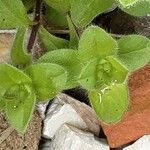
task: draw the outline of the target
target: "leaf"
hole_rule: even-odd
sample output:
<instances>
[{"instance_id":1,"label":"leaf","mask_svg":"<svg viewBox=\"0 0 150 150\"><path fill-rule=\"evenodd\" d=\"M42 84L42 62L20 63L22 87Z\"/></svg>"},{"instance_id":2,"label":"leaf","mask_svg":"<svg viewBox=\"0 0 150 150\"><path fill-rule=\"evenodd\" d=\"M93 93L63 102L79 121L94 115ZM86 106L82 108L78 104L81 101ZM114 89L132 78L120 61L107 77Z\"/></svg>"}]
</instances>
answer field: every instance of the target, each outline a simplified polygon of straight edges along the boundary
<instances>
[{"instance_id":1,"label":"leaf","mask_svg":"<svg viewBox=\"0 0 150 150\"><path fill-rule=\"evenodd\" d=\"M103 87L105 85L110 85L116 83L123 83L126 79L128 74L128 70L115 58L111 56L109 56L104 59L101 60L95 59L92 60L83 67L79 76L79 81L78 81L84 88L89 90L94 89L99 89Z\"/></svg>"},{"instance_id":2,"label":"leaf","mask_svg":"<svg viewBox=\"0 0 150 150\"><path fill-rule=\"evenodd\" d=\"M19 99L13 100L15 101L10 101L6 103L6 113L7 119L10 123L12 126L13 127L19 132L24 133L31 118L34 110L36 100L36 96L35 96L34 92L30 91L27 92L29 92L27 96L28 97L26 97L20 101Z\"/></svg>"},{"instance_id":3,"label":"leaf","mask_svg":"<svg viewBox=\"0 0 150 150\"><path fill-rule=\"evenodd\" d=\"M11 58L13 62L14 63L18 65L25 65L30 63L32 58L30 54L27 53L27 51L24 46L24 42L25 38L26 30L24 27L20 27L19 29L18 27L18 31L17 33L14 41L13 44L11 52Z\"/></svg>"},{"instance_id":4,"label":"leaf","mask_svg":"<svg viewBox=\"0 0 150 150\"><path fill-rule=\"evenodd\" d=\"M48 6L47 4L46 6L45 14L46 20L49 22L47 23L51 23L57 26L65 28L66 27L68 27L66 15L64 13L60 12L55 9L53 9L53 8Z\"/></svg>"},{"instance_id":5,"label":"leaf","mask_svg":"<svg viewBox=\"0 0 150 150\"><path fill-rule=\"evenodd\" d=\"M150 40L148 38L138 35L128 35L130 36L125 36L118 40L118 44L119 48L118 53L118 57L126 66L130 71L133 71L138 69L142 67L148 63L150 62Z\"/></svg>"},{"instance_id":6,"label":"leaf","mask_svg":"<svg viewBox=\"0 0 150 150\"><path fill-rule=\"evenodd\" d=\"M90 102L98 117L102 122L109 124L115 123L119 121L120 121L124 114L127 109L128 103L128 92L127 87L123 84L115 84L98 91L94 90L90 92L89 96L90 100Z\"/></svg>"},{"instance_id":7,"label":"leaf","mask_svg":"<svg viewBox=\"0 0 150 150\"><path fill-rule=\"evenodd\" d=\"M44 27L40 26L39 33L39 37L40 39L47 51L50 51L63 48L68 48L69 46L69 42L67 40L60 38L57 37L49 33Z\"/></svg>"},{"instance_id":8,"label":"leaf","mask_svg":"<svg viewBox=\"0 0 150 150\"><path fill-rule=\"evenodd\" d=\"M91 60L89 63L88 62L86 66L82 68L81 73L80 73L78 81L80 85L82 85L85 89L92 90L90 89L95 89L95 88L97 81L97 77L96 79L97 72L96 68L98 61L97 59L93 59L95 60Z\"/></svg>"},{"instance_id":9,"label":"leaf","mask_svg":"<svg viewBox=\"0 0 150 150\"><path fill-rule=\"evenodd\" d=\"M124 7L131 6L137 3L139 0L119 0L117 1L121 3L120 4Z\"/></svg>"},{"instance_id":10,"label":"leaf","mask_svg":"<svg viewBox=\"0 0 150 150\"><path fill-rule=\"evenodd\" d=\"M26 10L21 0L0 0L0 29L5 29L18 27L22 26L26 26L34 24L29 20Z\"/></svg>"},{"instance_id":11,"label":"leaf","mask_svg":"<svg viewBox=\"0 0 150 150\"><path fill-rule=\"evenodd\" d=\"M79 55L82 62L87 62L92 59L99 58L105 58L107 56L116 54L117 50L117 44L115 40L107 33L102 29L98 27L94 26L90 26L84 31L80 39L79 44Z\"/></svg>"},{"instance_id":12,"label":"leaf","mask_svg":"<svg viewBox=\"0 0 150 150\"><path fill-rule=\"evenodd\" d=\"M0 65L0 87L7 88L11 87L12 85L19 84L28 83L26 84L31 84L31 79L25 74L23 72L12 66L4 63L3 63L1 64Z\"/></svg>"},{"instance_id":13,"label":"leaf","mask_svg":"<svg viewBox=\"0 0 150 150\"><path fill-rule=\"evenodd\" d=\"M104 12L105 11L110 7L111 7L114 2L114 0L71 0L71 17L74 23L77 27L84 27L88 25L96 16Z\"/></svg>"},{"instance_id":14,"label":"leaf","mask_svg":"<svg viewBox=\"0 0 150 150\"><path fill-rule=\"evenodd\" d=\"M76 81L79 74L81 70L81 64L78 58L78 51L70 49L62 49L53 51L47 53L38 60L38 63L54 63L59 65L65 68L69 74L68 73L67 86L66 88L74 88L72 87L76 86Z\"/></svg>"},{"instance_id":15,"label":"leaf","mask_svg":"<svg viewBox=\"0 0 150 150\"><path fill-rule=\"evenodd\" d=\"M111 64L112 68L111 77L111 82L114 83L123 83L126 79L128 75L129 70L116 58L112 56L109 56L105 59ZM110 71L106 68L104 68L106 72Z\"/></svg>"},{"instance_id":16,"label":"leaf","mask_svg":"<svg viewBox=\"0 0 150 150\"><path fill-rule=\"evenodd\" d=\"M30 66L26 69L26 73L31 77L34 89L35 89L37 98L40 100L45 100L53 98L57 93L64 89L65 85L66 87L67 74L63 67L60 66L56 64L46 63L41 63L39 64L34 64Z\"/></svg>"},{"instance_id":17,"label":"leaf","mask_svg":"<svg viewBox=\"0 0 150 150\"><path fill-rule=\"evenodd\" d=\"M69 11L70 9L70 0L44 0L46 4L59 11L65 13Z\"/></svg>"},{"instance_id":18,"label":"leaf","mask_svg":"<svg viewBox=\"0 0 150 150\"><path fill-rule=\"evenodd\" d=\"M119 5L122 10L132 15L139 16L144 16L150 14L150 0L129 0L132 1L125 4L127 5L121 4ZM120 0L118 1L122 1L124 0Z\"/></svg>"},{"instance_id":19,"label":"leaf","mask_svg":"<svg viewBox=\"0 0 150 150\"><path fill-rule=\"evenodd\" d=\"M68 24L69 28L70 36L69 48L77 49L79 41L79 37L76 30L74 25L70 17L68 15L67 17Z\"/></svg>"}]
</instances>

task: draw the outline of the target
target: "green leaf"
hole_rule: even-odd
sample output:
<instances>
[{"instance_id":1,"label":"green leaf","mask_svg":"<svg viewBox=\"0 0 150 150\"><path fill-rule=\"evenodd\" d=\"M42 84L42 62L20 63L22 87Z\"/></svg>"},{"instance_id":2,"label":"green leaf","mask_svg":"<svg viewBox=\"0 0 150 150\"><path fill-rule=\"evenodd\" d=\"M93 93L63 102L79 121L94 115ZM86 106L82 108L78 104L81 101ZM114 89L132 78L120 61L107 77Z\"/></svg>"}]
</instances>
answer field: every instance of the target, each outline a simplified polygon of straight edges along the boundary
<instances>
[{"instance_id":1,"label":"green leaf","mask_svg":"<svg viewBox=\"0 0 150 150\"><path fill-rule=\"evenodd\" d=\"M27 91L29 92L27 96L22 99L16 99L12 101L7 102L6 105L6 114L7 118L11 125L13 127L19 132L24 133L31 118L34 110L36 100L36 96L35 95L32 91Z\"/></svg>"},{"instance_id":2,"label":"green leaf","mask_svg":"<svg viewBox=\"0 0 150 150\"><path fill-rule=\"evenodd\" d=\"M118 40L118 44L119 48L118 53L118 57L127 67L130 71L133 71L138 69L142 67L148 63L150 62L150 40L148 38L138 35L128 35L130 36L125 36Z\"/></svg>"},{"instance_id":3,"label":"green leaf","mask_svg":"<svg viewBox=\"0 0 150 150\"><path fill-rule=\"evenodd\" d=\"M70 36L69 48L77 49L78 48L79 38L79 37L76 30L74 25L70 17L68 15L67 18L69 28Z\"/></svg>"},{"instance_id":4,"label":"green leaf","mask_svg":"<svg viewBox=\"0 0 150 150\"><path fill-rule=\"evenodd\" d=\"M79 27L84 27L88 25L96 16L102 13L110 7L111 7L114 2L114 0L71 0L71 17L75 25Z\"/></svg>"},{"instance_id":5,"label":"green leaf","mask_svg":"<svg viewBox=\"0 0 150 150\"><path fill-rule=\"evenodd\" d=\"M44 0L46 4L59 11L64 13L69 11L70 9L70 0Z\"/></svg>"},{"instance_id":6,"label":"green leaf","mask_svg":"<svg viewBox=\"0 0 150 150\"><path fill-rule=\"evenodd\" d=\"M90 26L84 31L80 39L79 44L79 54L80 58L83 62L87 62L92 59L99 58L105 58L107 56L116 54L117 50L117 42L107 33L102 29L98 27L94 26Z\"/></svg>"},{"instance_id":7,"label":"green leaf","mask_svg":"<svg viewBox=\"0 0 150 150\"><path fill-rule=\"evenodd\" d=\"M50 51L63 48L68 48L69 46L69 42L67 40L60 38L57 37L49 33L45 28L41 26L39 30L39 37L40 39L47 51Z\"/></svg>"},{"instance_id":8,"label":"green leaf","mask_svg":"<svg viewBox=\"0 0 150 150\"><path fill-rule=\"evenodd\" d=\"M27 84L25 83L30 84L31 84L32 81L31 80L28 76L21 71L14 67L10 65L3 63L5 64L1 63L3 64L0 64L0 87L7 88L11 87L12 85L19 84L24 84L22 83Z\"/></svg>"},{"instance_id":9,"label":"green leaf","mask_svg":"<svg viewBox=\"0 0 150 150\"><path fill-rule=\"evenodd\" d=\"M29 20L26 10L21 0L0 0L0 29L5 29L17 27L22 26L26 26L34 24Z\"/></svg>"},{"instance_id":10,"label":"green leaf","mask_svg":"<svg viewBox=\"0 0 150 150\"><path fill-rule=\"evenodd\" d=\"M122 10L132 15L139 16L144 16L150 14L150 0L128 0L128 3L127 0L125 1L127 2L124 2L124 4L120 2L120 5L119 5ZM124 1L126 0L117 0L120 1Z\"/></svg>"},{"instance_id":11,"label":"green leaf","mask_svg":"<svg viewBox=\"0 0 150 150\"><path fill-rule=\"evenodd\" d=\"M49 24L50 23L51 23L59 27L63 27L64 28L68 26L66 16L64 13L60 12L55 9L52 9L54 8L47 6L49 5L46 5L45 16Z\"/></svg>"},{"instance_id":12,"label":"green leaf","mask_svg":"<svg viewBox=\"0 0 150 150\"><path fill-rule=\"evenodd\" d=\"M109 56L104 59L101 60L95 59L92 60L83 67L79 76L79 81L78 81L84 88L89 90L93 89L97 89L101 88L105 85L110 85L113 83L123 83L126 79L128 74L128 70L115 58L111 56Z\"/></svg>"},{"instance_id":13,"label":"green leaf","mask_svg":"<svg viewBox=\"0 0 150 150\"><path fill-rule=\"evenodd\" d=\"M119 3L124 7L131 6L137 3L139 0L118 0Z\"/></svg>"},{"instance_id":14,"label":"green leaf","mask_svg":"<svg viewBox=\"0 0 150 150\"><path fill-rule=\"evenodd\" d=\"M95 88L97 81L97 77L96 79L97 73L96 67L98 63L98 60L97 59L93 59L95 60L91 60L88 64L87 62L87 66L86 64L85 67L83 67L79 76L79 77L78 81L80 85L82 85L85 89L92 90L90 89L95 89Z\"/></svg>"},{"instance_id":15,"label":"green leaf","mask_svg":"<svg viewBox=\"0 0 150 150\"><path fill-rule=\"evenodd\" d=\"M11 58L13 62L14 63L18 65L25 65L30 63L32 58L30 54L28 54L26 49L25 48L24 43L25 39L26 29L24 27L20 28L22 27L18 28L18 31L16 35L15 40L14 40L11 52Z\"/></svg>"},{"instance_id":16,"label":"green leaf","mask_svg":"<svg viewBox=\"0 0 150 150\"><path fill-rule=\"evenodd\" d=\"M67 75L66 71L60 66L56 64L46 63L41 63L39 64L34 64L30 66L26 69L26 73L30 76L32 80L33 86L36 92L36 96L37 96L39 100L45 100L53 98L56 94L62 90L63 90L66 85Z\"/></svg>"},{"instance_id":17,"label":"green leaf","mask_svg":"<svg viewBox=\"0 0 150 150\"><path fill-rule=\"evenodd\" d=\"M38 61L38 63L54 63L59 65L63 67L67 70L68 74L67 84L67 88L71 88L75 86L76 86L76 81L79 74L81 70L81 64L78 58L78 51L70 49L62 49L58 50L52 51L48 53L41 57Z\"/></svg>"},{"instance_id":18,"label":"green leaf","mask_svg":"<svg viewBox=\"0 0 150 150\"><path fill-rule=\"evenodd\" d=\"M90 101L90 102L98 117L102 122L109 124L115 123L119 121L120 121L124 114L127 109L128 103L128 92L127 87L123 84L114 84L110 86L103 89L99 91L93 90L95 91L91 91L89 95Z\"/></svg>"},{"instance_id":19,"label":"green leaf","mask_svg":"<svg viewBox=\"0 0 150 150\"><path fill-rule=\"evenodd\" d=\"M105 59L111 64L112 70L110 76L111 74L111 82L114 83L123 83L126 79L129 71L117 58L110 56L109 56ZM106 65L106 68L103 69L107 72L109 72L109 69Z\"/></svg>"}]
</instances>

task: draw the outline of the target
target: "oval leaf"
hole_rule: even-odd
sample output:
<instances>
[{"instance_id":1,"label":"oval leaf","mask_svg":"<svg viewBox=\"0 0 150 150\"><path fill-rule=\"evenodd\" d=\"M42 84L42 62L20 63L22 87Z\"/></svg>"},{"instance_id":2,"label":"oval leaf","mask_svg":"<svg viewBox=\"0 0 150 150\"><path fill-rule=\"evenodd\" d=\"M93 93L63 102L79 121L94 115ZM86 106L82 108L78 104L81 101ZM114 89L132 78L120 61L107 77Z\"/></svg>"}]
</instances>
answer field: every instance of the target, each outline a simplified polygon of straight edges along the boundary
<instances>
[{"instance_id":1,"label":"oval leaf","mask_svg":"<svg viewBox=\"0 0 150 150\"><path fill-rule=\"evenodd\" d=\"M144 16L150 14L150 0L118 0L120 3L120 5L119 5L122 10L132 15L139 16Z\"/></svg>"},{"instance_id":2,"label":"oval leaf","mask_svg":"<svg viewBox=\"0 0 150 150\"><path fill-rule=\"evenodd\" d=\"M77 27L82 27L82 28L88 25L97 15L102 13L110 7L111 7L114 2L114 0L72 0L71 3L71 17L74 23Z\"/></svg>"},{"instance_id":3,"label":"oval leaf","mask_svg":"<svg viewBox=\"0 0 150 150\"><path fill-rule=\"evenodd\" d=\"M34 93L30 91L29 92L28 94L26 98L25 96L24 99L17 99L13 101L10 101L6 103L6 107L5 111L7 119L10 123L12 126L13 127L19 132L24 133L30 120L34 110L36 99L36 97Z\"/></svg>"},{"instance_id":4,"label":"oval leaf","mask_svg":"<svg viewBox=\"0 0 150 150\"><path fill-rule=\"evenodd\" d=\"M60 66L56 64L46 63L42 63L38 64L34 64L30 66L26 69L26 73L30 76L32 80L33 86L36 92L36 94L39 100L45 100L53 98L56 94L62 90L63 90L66 85L67 75L66 71Z\"/></svg>"},{"instance_id":5,"label":"oval leaf","mask_svg":"<svg viewBox=\"0 0 150 150\"><path fill-rule=\"evenodd\" d=\"M81 71L81 64L78 58L78 51L70 49L62 49L58 50L52 51L48 53L41 57L38 61L39 64L39 62L46 63L54 63L59 65L63 67L67 70L68 74L67 84L67 88L71 88L75 86L76 86L76 81L80 71Z\"/></svg>"},{"instance_id":6,"label":"oval leaf","mask_svg":"<svg viewBox=\"0 0 150 150\"><path fill-rule=\"evenodd\" d=\"M138 35L128 35L130 36L125 36L118 40L118 46L119 48L118 53L118 57L130 71L133 71L138 69L142 67L148 63L150 62L150 40L148 38Z\"/></svg>"},{"instance_id":7,"label":"oval leaf","mask_svg":"<svg viewBox=\"0 0 150 150\"><path fill-rule=\"evenodd\" d=\"M79 44L79 54L80 58L83 62L87 62L91 59L100 58L105 58L107 56L111 55L116 54L117 50L117 42L107 33L102 29L98 27L94 26L90 26L92 27L88 27L83 33L80 39Z\"/></svg>"},{"instance_id":8,"label":"oval leaf","mask_svg":"<svg viewBox=\"0 0 150 150\"><path fill-rule=\"evenodd\" d=\"M7 64L0 64L0 87L7 88L11 87L12 85L19 84L24 84L22 83L27 84L25 83L30 84L32 83L32 82L30 78L25 74L23 72L12 66Z\"/></svg>"},{"instance_id":9,"label":"oval leaf","mask_svg":"<svg viewBox=\"0 0 150 150\"><path fill-rule=\"evenodd\" d=\"M115 84L100 90L102 91L91 91L89 95L90 101L91 104L97 115L102 122L109 124L115 123L119 121L120 121L123 116L123 115L127 109L128 103L128 92L127 87L123 84Z\"/></svg>"},{"instance_id":10,"label":"oval leaf","mask_svg":"<svg viewBox=\"0 0 150 150\"><path fill-rule=\"evenodd\" d=\"M29 19L27 15L26 9L25 8L21 0L0 0L0 29L5 29L17 27L24 26L32 25L33 24Z\"/></svg>"}]
</instances>

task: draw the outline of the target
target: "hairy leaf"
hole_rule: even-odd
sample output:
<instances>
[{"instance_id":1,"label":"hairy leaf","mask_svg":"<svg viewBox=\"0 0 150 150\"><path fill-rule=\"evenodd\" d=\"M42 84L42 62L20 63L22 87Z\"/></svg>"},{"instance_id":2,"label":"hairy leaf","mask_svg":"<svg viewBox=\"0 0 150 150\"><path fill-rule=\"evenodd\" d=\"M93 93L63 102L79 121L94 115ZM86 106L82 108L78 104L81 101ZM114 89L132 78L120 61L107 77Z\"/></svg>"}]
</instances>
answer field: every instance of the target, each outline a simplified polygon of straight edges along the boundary
<instances>
[{"instance_id":1,"label":"hairy leaf","mask_svg":"<svg viewBox=\"0 0 150 150\"><path fill-rule=\"evenodd\" d=\"M96 59L92 60L88 63L83 68L79 77L79 83L85 88L90 90L93 89L98 89L104 86L105 85L110 85L113 83L123 83L126 79L128 74L128 70L115 58L111 56L109 56L104 59L100 60Z\"/></svg>"},{"instance_id":2,"label":"hairy leaf","mask_svg":"<svg viewBox=\"0 0 150 150\"><path fill-rule=\"evenodd\" d=\"M49 33L45 28L41 26L39 30L39 37L40 39L47 51L50 51L63 48L68 48L69 46L69 42L67 40L60 38L57 37Z\"/></svg>"},{"instance_id":3,"label":"hairy leaf","mask_svg":"<svg viewBox=\"0 0 150 150\"><path fill-rule=\"evenodd\" d=\"M79 37L76 30L74 25L70 17L68 16L67 15L68 27L69 25L70 38L69 47L75 49L79 48L78 47Z\"/></svg>"},{"instance_id":4,"label":"hairy leaf","mask_svg":"<svg viewBox=\"0 0 150 150\"><path fill-rule=\"evenodd\" d=\"M130 36L125 36L118 40L118 44L119 48L118 53L118 57L127 67L130 71L136 70L142 67L148 63L150 62L150 40L148 38L138 35L128 35Z\"/></svg>"},{"instance_id":5,"label":"hairy leaf","mask_svg":"<svg viewBox=\"0 0 150 150\"><path fill-rule=\"evenodd\" d=\"M119 5L122 10L132 15L139 16L144 16L148 14L150 14L150 0L118 0L120 3L120 5Z\"/></svg>"},{"instance_id":6,"label":"hairy leaf","mask_svg":"<svg viewBox=\"0 0 150 150\"><path fill-rule=\"evenodd\" d=\"M32 58L30 54L27 54L27 51L24 46L24 42L25 38L26 30L24 27L20 27L19 29L18 27L18 31L17 33L14 41L13 44L11 52L11 58L13 62L14 63L18 65L25 65L30 63Z\"/></svg>"},{"instance_id":7,"label":"hairy leaf","mask_svg":"<svg viewBox=\"0 0 150 150\"><path fill-rule=\"evenodd\" d=\"M104 71L108 72L108 74L110 70L110 75L111 81L113 83L122 83L126 80L129 70L117 59L111 56L107 57L106 59L110 64L112 68L111 72L110 69L109 71L110 68L106 65L105 67L105 63L103 67L104 69Z\"/></svg>"},{"instance_id":8,"label":"hairy leaf","mask_svg":"<svg viewBox=\"0 0 150 150\"><path fill-rule=\"evenodd\" d=\"M96 59L92 60L88 63L87 64L81 71L81 73L80 73L78 81L80 85L81 85L86 89L95 89L95 88L97 81L96 77L97 73L97 69L96 71L98 61L99 60Z\"/></svg>"},{"instance_id":9,"label":"hairy leaf","mask_svg":"<svg viewBox=\"0 0 150 150\"><path fill-rule=\"evenodd\" d=\"M78 51L70 49L62 49L58 50L52 51L48 53L41 57L38 61L39 64L39 62L46 63L54 63L60 65L65 68L68 72L67 87L68 88L76 86L76 81L80 71L81 71L81 66L80 62L78 58Z\"/></svg>"},{"instance_id":10,"label":"hairy leaf","mask_svg":"<svg viewBox=\"0 0 150 150\"><path fill-rule=\"evenodd\" d=\"M26 84L31 84L31 79L25 74L21 71L14 67L8 64L3 63L1 64L0 65L0 87L7 88L11 87L12 85L19 84L28 83Z\"/></svg>"},{"instance_id":11,"label":"hairy leaf","mask_svg":"<svg viewBox=\"0 0 150 150\"><path fill-rule=\"evenodd\" d=\"M23 4L21 0L0 0L0 29L5 29L17 27L22 26L27 26L32 24L27 15L26 9L25 9Z\"/></svg>"},{"instance_id":12,"label":"hairy leaf","mask_svg":"<svg viewBox=\"0 0 150 150\"><path fill-rule=\"evenodd\" d=\"M64 13L69 11L70 9L70 0L44 0L46 4L59 11L64 12Z\"/></svg>"},{"instance_id":13,"label":"hairy leaf","mask_svg":"<svg viewBox=\"0 0 150 150\"><path fill-rule=\"evenodd\" d=\"M117 1L121 3L120 4L124 7L131 6L139 1L140 0L119 0Z\"/></svg>"},{"instance_id":14,"label":"hairy leaf","mask_svg":"<svg viewBox=\"0 0 150 150\"><path fill-rule=\"evenodd\" d=\"M45 16L47 20L47 21L57 26L62 27L64 28L68 26L66 16L67 15L63 13L58 11L59 10L53 9L55 8L49 7L47 4L46 7Z\"/></svg>"},{"instance_id":15,"label":"hairy leaf","mask_svg":"<svg viewBox=\"0 0 150 150\"><path fill-rule=\"evenodd\" d=\"M46 63L41 63L37 64L34 64L30 66L26 69L26 73L31 77L33 84L33 86L36 92L36 94L39 100L45 100L53 98L56 94L62 90L63 90L66 85L67 75L66 71L60 66L56 64Z\"/></svg>"},{"instance_id":16,"label":"hairy leaf","mask_svg":"<svg viewBox=\"0 0 150 150\"><path fill-rule=\"evenodd\" d=\"M6 103L6 107L5 111L8 120L12 126L13 127L19 132L24 133L26 129L29 122L33 113L34 107L35 107L36 97L34 93L35 92L29 91L28 92L28 93L26 97L23 98L25 99L16 99L12 101L10 101ZM21 96L21 93L20 94Z\"/></svg>"},{"instance_id":17,"label":"hairy leaf","mask_svg":"<svg viewBox=\"0 0 150 150\"><path fill-rule=\"evenodd\" d=\"M88 25L97 15L102 13L110 7L111 7L111 6L114 2L114 0L71 0L71 17L75 25L79 27L84 27Z\"/></svg>"},{"instance_id":18,"label":"hairy leaf","mask_svg":"<svg viewBox=\"0 0 150 150\"><path fill-rule=\"evenodd\" d=\"M112 85L104 88L99 91L94 90L90 92L89 96L90 100L90 102L97 115L101 121L105 123L110 124L120 121L127 108L128 104L128 92L127 87L123 84L114 84Z\"/></svg>"},{"instance_id":19,"label":"hairy leaf","mask_svg":"<svg viewBox=\"0 0 150 150\"><path fill-rule=\"evenodd\" d=\"M83 62L87 62L91 59L96 58L105 58L107 56L116 54L117 50L117 42L107 33L102 29L98 27L94 26L90 26L84 31L80 39L79 44L79 54L80 58Z\"/></svg>"}]
</instances>

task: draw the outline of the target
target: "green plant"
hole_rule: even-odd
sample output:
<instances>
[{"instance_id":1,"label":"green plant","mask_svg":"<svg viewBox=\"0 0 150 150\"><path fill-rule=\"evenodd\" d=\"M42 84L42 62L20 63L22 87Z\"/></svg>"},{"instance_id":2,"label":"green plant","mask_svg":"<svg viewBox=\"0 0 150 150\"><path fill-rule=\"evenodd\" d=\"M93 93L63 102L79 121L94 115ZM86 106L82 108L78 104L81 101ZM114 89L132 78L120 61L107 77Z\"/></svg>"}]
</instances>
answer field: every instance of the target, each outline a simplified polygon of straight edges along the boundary
<instances>
[{"instance_id":1,"label":"green plant","mask_svg":"<svg viewBox=\"0 0 150 150\"><path fill-rule=\"evenodd\" d=\"M145 37L138 35L123 36L119 41L114 39L102 29L96 26L90 26L83 30L92 20L93 18L107 9L116 1L112 0L97 0L93 1L89 0L54 0L44 0L45 8L45 15L41 12L42 6L42 0L36 0L24 1L18 0L0 0L0 29L4 29L17 28L17 32L13 44L11 54L12 61L11 65L6 63L0 63L0 107L5 113L8 120L15 129L20 132L24 132L32 115L36 102L49 100L53 98L56 94L65 89L70 89L79 86L85 88L88 92L91 104L101 121L108 123L114 123L120 120L127 108L129 102L127 80L129 73L147 64L150 60L150 40ZM146 14L149 10L145 11L148 5L150 5L150 1L146 0L141 2L137 0L118 0L117 3L120 8L128 12L139 15ZM54 36L43 26L42 18L53 21L54 18L49 15L55 16L55 23L61 26L68 26L70 34L70 39L68 40ZM34 45L37 35L47 53L38 59L34 57ZM26 10L32 10L32 6L36 3L35 16L34 21L30 20L26 11ZM32 29L28 42L27 40L27 33L30 28ZM78 31L79 27L84 32L80 35ZM60 17L64 20L59 21ZM144 10L140 9L144 7L146 8Z\"/></svg>"}]
</instances>

